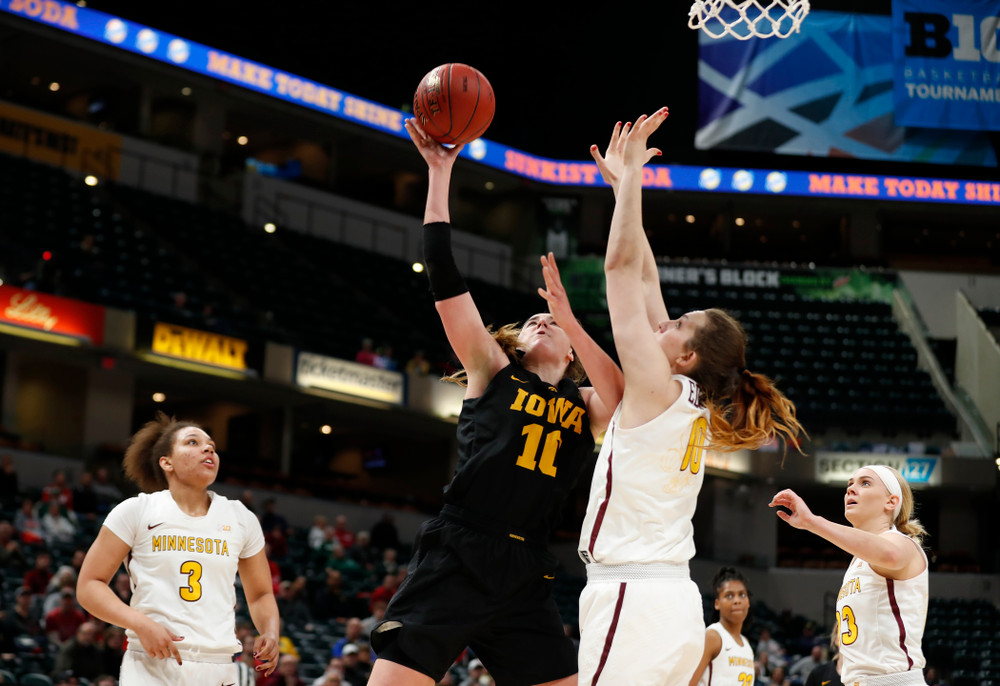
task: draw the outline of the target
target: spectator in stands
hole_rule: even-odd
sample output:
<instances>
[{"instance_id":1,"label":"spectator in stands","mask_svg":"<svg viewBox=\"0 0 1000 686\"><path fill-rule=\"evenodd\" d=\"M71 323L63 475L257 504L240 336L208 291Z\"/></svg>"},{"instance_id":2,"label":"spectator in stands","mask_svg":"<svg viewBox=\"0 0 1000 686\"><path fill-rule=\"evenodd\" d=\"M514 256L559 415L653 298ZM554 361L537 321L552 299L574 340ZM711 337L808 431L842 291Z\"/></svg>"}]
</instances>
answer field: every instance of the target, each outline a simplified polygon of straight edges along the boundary
<instances>
[{"instance_id":1,"label":"spectator in stands","mask_svg":"<svg viewBox=\"0 0 1000 686\"><path fill-rule=\"evenodd\" d=\"M381 346L377 349L373 365L378 368L394 371L398 368L398 362L393 355L393 350L391 346L386 344Z\"/></svg>"},{"instance_id":2,"label":"spectator in stands","mask_svg":"<svg viewBox=\"0 0 1000 686\"><path fill-rule=\"evenodd\" d=\"M13 510L16 506L17 500L19 496L19 482L18 475L14 467L12 457L9 453L5 453L0 456L0 510Z\"/></svg>"},{"instance_id":3,"label":"spectator in stands","mask_svg":"<svg viewBox=\"0 0 1000 686\"><path fill-rule=\"evenodd\" d=\"M400 580L398 576L394 574L386 574L383 579L382 583L372 591L369 602L369 609L372 610L375 602L382 601L389 602L395 594L400 584Z\"/></svg>"},{"instance_id":4,"label":"spectator in stands","mask_svg":"<svg viewBox=\"0 0 1000 686\"><path fill-rule=\"evenodd\" d=\"M109 626L104 631L103 635L102 658L102 672L110 674L119 674L125 651L125 644L126 636L124 630L119 627Z\"/></svg>"},{"instance_id":5,"label":"spectator in stands","mask_svg":"<svg viewBox=\"0 0 1000 686\"><path fill-rule=\"evenodd\" d=\"M346 515L341 514L336 517L334 527L336 538L345 551L349 550L354 545L355 539L355 535L349 528L347 524L347 519Z\"/></svg>"},{"instance_id":6,"label":"spectator in stands","mask_svg":"<svg viewBox=\"0 0 1000 686\"><path fill-rule=\"evenodd\" d=\"M933 666L928 666L925 673L925 679L927 686L947 686L946 682L941 680L938 674L937 668Z\"/></svg>"},{"instance_id":7,"label":"spectator in stands","mask_svg":"<svg viewBox=\"0 0 1000 686\"><path fill-rule=\"evenodd\" d=\"M406 363L405 370L407 374L417 376L427 376L430 372L430 362L425 358L423 350L416 350L410 360Z\"/></svg>"},{"instance_id":8,"label":"spectator in stands","mask_svg":"<svg viewBox=\"0 0 1000 686\"><path fill-rule=\"evenodd\" d=\"M340 685L343 686L349 684L349 682L343 681L343 662L342 658L336 657L331 657L328 662L323 676L319 678L314 682L314 686L321 683L323 678L324 678L331 674L337 674L341 679Z\"/></svg>"},{"instance_id":9,"label":"spectator in stands","mask_svg":"<svg viewBox=\"0 0 1000 686\"><path fill-rule=\"evenodd\" d=\"M280 618L290 626L301 628L308 626L312 621L312 614L308 603L304 597L307 587L307 580L305 576L299 576L293 581L287 580L280 582L277 600Z\"/></svg>"},{"instance_id":10,"label":"spectator in stands","mask_svg":"<svg viewBox=\"0 0 1000 686\"><path fill-rule=\"evenodd\" d=\"M26 572L23 585L34 595L44 595L53 576L53 572L51 568L52 560L51 554L44 550L40 550L37 554L35 558L33 567Z\"/></svg>"},{"instance_id":11,"label":"spectator in stands","mask_svg":"<svg viewBox=\"0 0 1000 686\"><path fill-rule=\"evenodd\" d=\"M468 663L468 675L458 686L480 686L481 682L481 678L487 675L486 670L482 662L478 659L474 658Z\"/></svg>"},{"instance_id":12,"label":"spectator in stands","mask_svg":"<svg viewBox=\"0 0 1000 686\"><path fill-rule=\"evenodd\" d=\"M71 639L75 635L77 630L87 619L85 613L78 607L75 596L71 590L63 589L60 594L60 604L45 615L44 622L45 632L51 642L62 644Z\"/></svg>"},{"instance_id":13,"label":"spectator in stands","mask_svg":"<svg viewBox=\"0 0 1000 686\"><path fill-rule=\"evenodd\" d=\"M93 488L98 498L99 510L102 514L106 514L111 508L122 500L122 494L120 490L110 479L109 470L105 467L99 467L95 473Z\"/></svg>"},{"instance_id":14,"label":"spectator in stands","mask_svg":"<svg viewBox=\"0 0 1000 686\"><path fill-rule=\"evenodd\" d=\"M278 502L273 498L268 498L264 503L264 512L260 517L260 526L266 532L276 529L285 534L288 530L288 520L278 513Z\"/></svg>"},{"instance_id":15,"label":"spectator in stands","mask_svg":"<svg viewBox=\"0 0 1000 686\"><path fill-rule=\"evenodd\" d=\"M68 483L67 474L64 469L56 469L53 473L52 481L43 488L40 499L42 503L47 503L57 501L61 505L71 510L73 509L73 493Z\"/></svg>"},{"instance_id":16,"label":"spectator in stands","mask_svg":"<svg viewBox=\"0 0 1000 686\"><path fill-rule=\"evenodd\" d=\"M306 686L306 682L302 680L298 673L300 659L298 656L290 654L282 654L279 659L278 668L274 673L263 679L257 680L257 686Z\"/></svg>"},{"instance_id":17,"label":"spectator in stands","mask_svg":"<svg viewBox=\"0 0 1000 686\"><path fill-rule=\"evenodd\" d=\"M268 560L283 560L287 555L287 535L289 527L286 518L277 512L276 499L268 498L263 503L264 511L260 520L265 539L270 546Z\"/></svg>"},{"instance_id":18,"label":"spectator in stands","mask_svg":"<svg viewBox=\"0 0 1000 686\"><path fill-rule=\"evenodd\" d=\"M830 653L826 662L814 668L809 674L805 681L805 686L844 686L840 678L839 665L839 661L837 658L837 653L839 646L839 638L840 628L839 624L835 624L833 630L830 641Z\"/></svg>"},{"instance_id":19,"label":"spectator in stands","mask_svg":"<svg viewBox=\"0 0 1000 686\"><path fill-rule=\"evenodd\" d=\"M15 538L15 529L9 520L0 520L0 569L5 569L22 570L28 565L28 561L19 543Z\"/></svg>"},{"instance_id":20,"label":"spectator in stands","mask_svg":"<svg viewBox=\"0 0 1000 686\"><path fill-rule=\"evenodd\" d=\"M110 674L102 674L97 677L91 682L91 686L119 686L116 678Z\"/></svg>"},{"instance_id":21,"label":"spectator in stands","mask_svg":"<svg viewBox=\"0 0 1000 686\"><path fill-rule=\"evenodd\" d=\"M76 526L63 512L64 507L57 500L53 499L48 502L45 513L41 519L43 534L46 542L50 547L74 543L76 534Z\"/></svg>"},{"instance_id":22,"label":"spectator in stands","mask_svg":"<svg viewBox=\"0 0 1000 686\"><path fill-rule=\"evenodd\" d=\"M821 665L824 661L823 650L820 645L813 645L809 654L802 657L795 661L788 670L788 677L795 682L803 682L813 670Z\"/></svg>"},{"instance_id":23,"label":"spectator in stands","mask_svg":"<svg viewBox=\"0 0 1000 686\"><path fill-rule=\"evenodd\" d=\"M125 604L129 604L132 596L131 580L127 572L121 571L116 574L113 580L112 589L116 596Z\"/></svg>"},{"instance_id":24,"label":"spectator in stands","mask_svg":"<svg viewBox=\"0 0 1000 686\"><path fill-rule=\"evenodd\" d=\"M78 576L80 570L86 554L86 549L82 548L74 548L69 565Z\"/></svg>"},{"instance_id":25,"label":"spectator in stands","mask_svg":"<svg viewBox=\"0 0 1000 686\"><path fill-rule=\"evenodd\" d=\"M400 566L397 559L397 551L393 548L387 548L383 550L381 558L375 566L374 571L376 578L381 578L389 574L394 574L398 573Z\"/></svg>"},{"instance_id":26,"label":"spectator in stands","mask_svg":"<svg viewBox=\"0 0 1000 686\"><path fill-rule=\"evenodd\" d=\"M90 522L94 522L97 518L99 511L99 497L93 486L93 475L89 470L85 470L80 475L78 484L73 490L73 510L79 520L84 520Z\"/></svg>"},{"instance_id":27,"label":"spectator in stands","mask_svg":"<svg viewBox=\"0 0 1000 686\"><path fill-rule=\"evenodd\" d=\"M359 646L355 644L350 643L343 646L342 654L344 678L352 684L367 684L371 670L371 666L369 662L361 659Z\"/></svg>"},{"instance_id":28,"label":"spectator in stands","mask_svg":"<svg viewBox=\"0 0 1000 686\"><path fill-rule=\"evenodd\" d=\"M362 620L357 617L351 617L347 622L345 628L345 636L342 637L333 644L331 650L333 657L343 657L343 651L346 645L356 645L364 636Z\"/></svg>"},{"instance_id":29,"label":"spectator in stands","mask_svg":"<svg viewBox=\"0 0 1000 686\"><path fill-rule=\"evenodd\" d=\"M377 550L383 551L388 548L399 549L400 541L394 517L390 512L385 512L377 523L371 528L371 544Z\"/></svg>"},{"instance_id":30,"label":"spectator in stands","mask_svg":"<svg viewBox=\"0 0 1000 686\"><path fill-rule=\"evenodd\" d=\"M356 537L354 545L349 551L351 557L364 571L366 576L373 577L374 573L375 565L379 558L379 554L370 543L370 534L366 531L359 531Z\"/></svg>"},{"instance_id":31,"label":"spectator in stands","mask_svg":"<svg viewBox=\"0 0 1000 686\"><path fill-rule=\"evenodd\" d=\"M372 339L368 338L364 338L361 342L361 349L356 353L355 362L371 366L375 366L376 355Z\"/></svg>"},{"instance_id":32,"label":"spectator in stands","mask_svg":"<svg viewBox=\"0 0 1000 686\"><path fill-rule=\"evenodd\" d=\"M62 592L68 589L71 593L74 592L77 577L77 573L72 567L65 565L58 568L47 588L47 593L43 605L43 614L46 614L60 605L61 601Z\"/></svg>"},{"instance_id":33,"label":"spectator in stands","mask_svg":"<svg viewBox=\"0 0 1000 686\"><path fill-rule=\"evenodd\" d=\"M758 658L764 654L768 655L767 662L771 667L784 664L784 648L772 636L769 627L762 627L756 651Z\"/></svg>"},{"instance_id":34,"label":"spectator in stands","mask_svg":"<svg viewBox=\"0 0 1000 686\"><path fill-rule=\"evenodd\" d=\"M55 675L52 680L53 686L79 686L80 682L70 669Z\"/></svg>"},{"instance_id":35,"label":"spectator in stands","mask_svg":"<svg viewBox=\"0 0 1000 686\"><path fill-rule=\"evenodd\" d=\"M310 549L314 551L320 548L326 539L327 520L325 516L321 515L316 515L313 520L313 523L307 535L307 539Z\"/></svg>"},{"instance_id":36,"label":"spectator in stands","mask_svg":"<svg viewBox=\"0 0 1000 686\"><path fill-rule=\"evenodd\" d=\"M26 497L22 499L20 508L15 515L14 526L18 533L19 538L22 543L30 545L35 545L42 544L45 540L40 518L36 514L34 510L34 501L30 498Z\"/></svg>"},{"instance_id":37,"label":"spectator in stands","mask_svg":"<svg viewBox=\"0 0 1000 686\"><path fill-rule=\"evenodd\" d=\"M259 517L254 501L254 496L252 491L248 489L243 491L240 496L239 499L249 511Z\"/></svg>"},{"instance_id":38,"label":"spectator in stands","mask_svg":"<svg viewBox=\"0 0 1000 686\"><path fill-rule=\"evenodd\" d=\"M348 682L344 682L343 677L342 668L334 670L329 668L319 677L312 682L312 686L353 686Z\"/></svg>"},{"instance_id":39,"label":"spectator in stands","mask_svg":"<svg viewBox=\"0 0 1000 686\"><path fill-rule=\"evenodd\" d=\"M786 676L784 666L776 666L772 672L767 683L771 686L792 686L791 680Z\"/></svg>"},{"instance_id":40,"label":"spectator in stands","mask_svg":"<svg viewBox=\"0 0 1000 686\"><path fill-rule=\"evenodd\" d=\"M788 488L775 495L770 506L786 508L776 514L793 527L814 533L853 555L837 600L837 616L841 638L841 672L844 683L873 680L879 682L904 684L923 683L924 659L921 646L927 611L928 583L928 562L920 542L926 533L919 521L911 518L914 505L910 486L898 471L884 465L868 465L855 471L849 480L844 498L845 516L852 526L836 524L812 513L801 497Z\"/></svg>"},{"instance_id":41,"label":"spectator in stands","mask_svg":"<svg viewBox=\"0 0 1000 686\"><path fill-rule=\"evenodd\" d=\"M11 626L9 633L15 636L22 635L27 635L37 639L44 638L42 623L41 605L33 602L33 596L27 588L21 587L14 594L14 607L3 612L3 621Z\"/></svg>"},{"instance_id":42,"label":"spectator in stands","mask_svg":"<svg viewBox=\"0 0 1000 686\"><path fill-rule=\"evenodd\" d=\"M341 572L331 568L326 568L326 578L323 587L317 591L314 606L314 616L318 619L333 619L337 621L342 621L350 614L352 605L343 588Z\"/></svg>"},{"instance_id":43,"label":"spectator in stands","mask_svg":"<svg viewBox=\"0 0 1000 686\"><path fill-rule=\"evenodd\" d=\"M96 625L92 622L84 621L79 626L74 635L61 646L55 659L52 673L54 678L69 669L76 678L92 679L105 671L102 652L96 641Z\"/></svg>"},{"instance_id":44,"label":"spectator in stands","mask_svg":"<svg viewBox=\"0 0 1000 686\"><path fill-rule=\"evenodd\" d=\"M371 615L361 620L362 630L362 635L369 636L372 630L384 617L387 601L383 600L378 600L371 603Z\"/></svg>"},{"instance_id":45,"label":"spectator in stands","mask_svg":"<svg viewBox=\"0 0 1000 686\"><path fill-rule=\"evenodd\" d=\"M346 555L344 548L336 542L332 547L330 558L326 561L326 567L338 570L346 580L353 581L360 580L363 576L363 571L356 561Z\"/></svg>"}]
</instances>

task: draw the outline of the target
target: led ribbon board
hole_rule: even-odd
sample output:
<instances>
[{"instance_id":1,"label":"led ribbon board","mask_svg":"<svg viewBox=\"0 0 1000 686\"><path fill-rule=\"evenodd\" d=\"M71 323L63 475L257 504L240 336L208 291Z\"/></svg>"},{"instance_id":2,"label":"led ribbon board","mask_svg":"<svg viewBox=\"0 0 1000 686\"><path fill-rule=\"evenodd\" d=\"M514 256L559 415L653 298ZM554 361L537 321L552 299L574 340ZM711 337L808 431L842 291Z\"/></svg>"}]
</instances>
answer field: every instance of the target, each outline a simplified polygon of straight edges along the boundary
<instances>
[{"instance_id":1,"label":"led ribbon board","mask_svg":"<svg viewBox=\"0 0 1000 686\"><path fill-rule=\"evenodd\" d=\"M407 135L403 126L405 113L330 87L145 26L92 9L56 0L0 0L1 11L61 30L315 110L401 138ZM681 191L812 197L836 197L890 201L951 203L979 205L1000 205L1000 184L946 179L840 174L780 170L712 168L676 165L651 165L644 168L644 184L647 188ZM496 169L552 185L572 187L605 187L594 163L549 160L484 139L478 139L467 145L461 155Z\"/></svg>"}]
</instances>

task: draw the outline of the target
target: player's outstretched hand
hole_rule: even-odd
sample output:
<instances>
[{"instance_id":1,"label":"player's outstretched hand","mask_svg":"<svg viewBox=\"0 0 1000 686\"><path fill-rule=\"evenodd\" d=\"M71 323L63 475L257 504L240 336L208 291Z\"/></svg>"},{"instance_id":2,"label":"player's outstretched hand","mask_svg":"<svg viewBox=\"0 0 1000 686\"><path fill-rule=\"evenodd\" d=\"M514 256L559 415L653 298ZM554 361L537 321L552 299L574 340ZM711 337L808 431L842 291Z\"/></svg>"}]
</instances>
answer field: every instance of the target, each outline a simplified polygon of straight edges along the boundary
<instances>
[{"instance_id":1,"label":"player's outstretched hand","mask_svg":"<svg viewBox=\"0 0 1000 686\"><path fill-rule=\"evenodd\" d=\"M415 118L407 118L404 123L406 129L411 139L430 168L446 168L452 166L460 151L464 148L464 144L448 147L434 140L424 131Z\"/></svg>"},{"instance_id":2,"label":"player's outstretched hand","mask_svg":"<svg viewBox=\"0 0 1000 686\"><path fill-rule=\"evenodd\" d=\"M276 668L278 664L279 650L279 643L277 637L269 633L265 633L256 638L254 644L254 659L260 663L256 666L256 670L263 671L265 676L269 676Z\"/></svg>"},{"instance_id":3,"label":"player's outstretched hand","mask_svg":"<svg viewBox=\"0 0 1000 686\"><path fill-rule=\"evenodd\" d=\"M617 197L617 194L624 165L624 145L625 137L631 126L630 122L623 125L619 120L613 129L610 141L605 152L602 156L596 144L591 146L590 152L603 178L611 187Z\"/></svg>"},{"instance_id":4,"label":"player's outstretched hand","mask_svg":"<svg viewBox=\"0 0 1000 686\"><path fill-rule=\"evenodd\" d=\"M133 627L144 650L147 654L158 659L173 658L179 664L183 663L175 642L183 640L183 637L175 634L159 623L147 617L139 626Z\"/></svg>"},{"instance_id":5,"label":"player's outstretched hand","mask_svg":"<svg viewBox=\"0 0 1000 686\"><path fill-rule=\"evenodd\" d=\"M777 516L785 521L795 528L809 530L816 518L800 496L790 489L785 489L776 494L769 503L769 507L786 507L790 512L780 510L776 511Z\"/></svg>"},{"instance_id":6,"label":"player's outstretched hand","mask_svg":"<svg viewBox=\"0 0 1000 686\"><path fill-rule=\"evenodd\" d=\"M658 110L652 116L642 115L638 118L631 129L622 133L622 137L625 141L623 152L625 166L640 167L648 162L653 158L663 153L657 148L647 148L647 142L650 135L657 130L669 114L668 108L664 107Z\"/></svg>"},{"instance_id":7,"label":"player's outstretched hand","mask_svg":"<svg viewBox=\"0 0 1000 686\"><path fill-rule=\"evenodd\" d=\"M568 297L562 283L559 271L553 253L549 253L540 257L545 288L538 288L538 294L546 300L550 312L559 326L565 330L575 321Z\"/></svg>"}]
</instances>

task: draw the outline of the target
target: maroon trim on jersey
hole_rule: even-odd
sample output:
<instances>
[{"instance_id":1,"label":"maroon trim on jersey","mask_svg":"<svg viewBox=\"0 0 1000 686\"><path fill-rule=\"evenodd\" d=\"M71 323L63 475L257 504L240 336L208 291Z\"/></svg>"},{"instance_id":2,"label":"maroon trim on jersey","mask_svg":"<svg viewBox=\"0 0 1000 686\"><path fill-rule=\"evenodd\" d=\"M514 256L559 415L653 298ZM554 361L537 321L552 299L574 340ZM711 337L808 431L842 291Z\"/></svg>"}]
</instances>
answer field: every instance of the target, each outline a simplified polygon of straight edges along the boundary
<instances>
[{"instance_id":1,"label":"maroon trim on jersey","mask_svg":"<svg viewBox=\"0 0 1000 686\"><path fill-rule=\"evenodd\" d=\"M596 686L606 664L614 638L623 603L627 582L621 582L618 597L613 616L606 638L605 643L599 664L592 680L591 686Z\"/></svg>"},{"instance_id":2,"label":"maroon trim on jersey","mask_svg":"<svg viewBox=\"0 0 1000 686\"><path fill-rule=\"evenodd\" d=\"M606 478L606 493L604 499L599 507L591 533L588 550L593 560L596 541L606 513L612 489L612 473L613 449L609 451L608 460L608 466ZM611 435L608 440L613 440L613 435L614 429L612 425Z\"/></svg>"},{"instance_id":3,"label":"maroon trim on jersey","mask_svg":"<svg viewBox=\"0 0 1000 686\"><path fill-rule=\"evenodd\" d=\"M901 615L894 593L894 580L890 578L886 579L887 584L888 598L893 614L899 630L899 645L907 659L908 665L908 671L913 665L913 660L909 655L905 644L906 636L906 632Z\"/></svg>"},{"instance_id":4,"label":"maroon trim on jersey","mask_svg":"<svg viewBox=\"0 0 1000 686\"><path fill-rule=\"evenodd\" d=\"M708 665L708 682L709 686L711 686L712 682L713 670L712 662L710 661Z\"/></svg>"}]
</instances>

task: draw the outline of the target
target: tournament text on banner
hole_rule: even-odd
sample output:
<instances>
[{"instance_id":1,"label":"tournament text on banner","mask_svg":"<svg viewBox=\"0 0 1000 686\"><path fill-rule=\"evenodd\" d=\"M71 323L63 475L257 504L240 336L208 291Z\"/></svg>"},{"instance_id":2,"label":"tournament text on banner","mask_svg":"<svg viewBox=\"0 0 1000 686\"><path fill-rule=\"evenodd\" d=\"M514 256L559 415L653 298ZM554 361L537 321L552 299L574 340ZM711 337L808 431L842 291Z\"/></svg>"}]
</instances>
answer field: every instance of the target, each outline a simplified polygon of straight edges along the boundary
<instances>
[{"instance_id":1,"label":"tournament text on banner","mask_svg":"<svg viewBox=\"0 0 1000 686\"><path fill-rule=\"evenodd\" d=\"M999 18L997 0L893 0L893 30L895 120L898 125L971 130L1000 130L1000 51L998 45Z\"/></svg>"}]
</instances>

